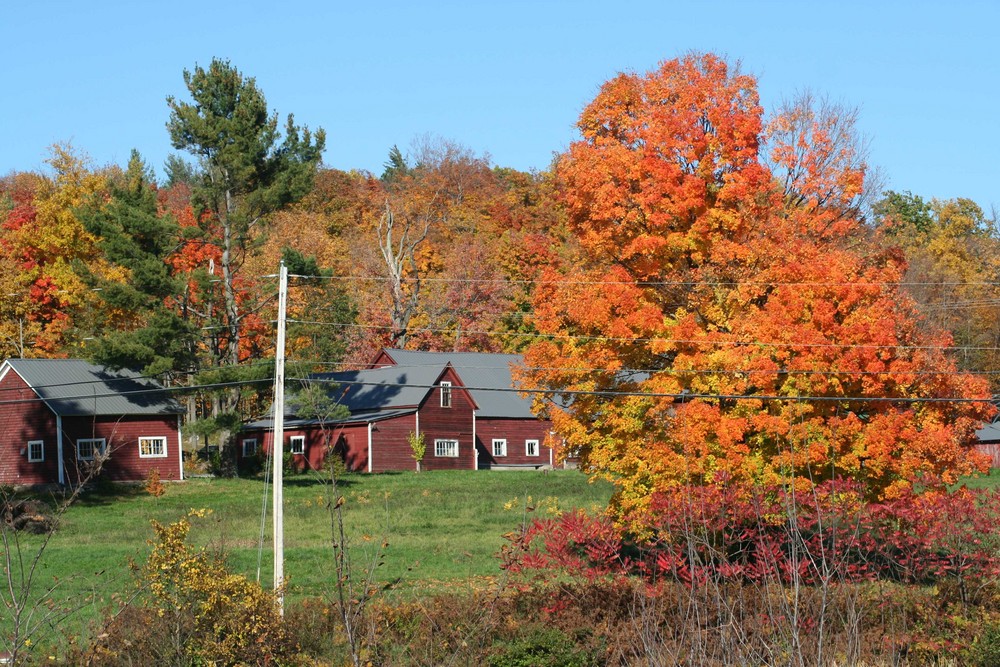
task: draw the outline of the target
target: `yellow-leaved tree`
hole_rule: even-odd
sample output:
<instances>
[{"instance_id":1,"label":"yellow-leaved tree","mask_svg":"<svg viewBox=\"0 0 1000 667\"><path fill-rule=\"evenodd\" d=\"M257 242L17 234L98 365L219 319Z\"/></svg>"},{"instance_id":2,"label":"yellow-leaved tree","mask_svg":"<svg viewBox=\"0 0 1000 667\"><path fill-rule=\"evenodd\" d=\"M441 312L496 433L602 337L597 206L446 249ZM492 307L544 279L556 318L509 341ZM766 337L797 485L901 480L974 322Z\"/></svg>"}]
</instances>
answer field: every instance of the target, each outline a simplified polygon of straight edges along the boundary
<instances>
[{"instance_id":1,"label":"yellow-leaved tree","mask_svg":"<svg viewBox=\"0 0 1000 667\"><path fill-rule=\"evenodd\" d=\"M80 343L74 329L78 316L91 316L100 303L88 280L88 274L112 282L125 282L129 271L110 265L99 250L97 237L88 232L77 216L77 209L107 196L108 172L91 169L86 159L76 154L67 145L54 145L48 161L54 176L35 175L30 179L21 179L24 186L13 193L12 205L0 218L0 277L3 281L4 326L3 335L7 356L47 356L62 353ZM116 313L106 313L113 323Z\"/></svg>"}]
</instances>

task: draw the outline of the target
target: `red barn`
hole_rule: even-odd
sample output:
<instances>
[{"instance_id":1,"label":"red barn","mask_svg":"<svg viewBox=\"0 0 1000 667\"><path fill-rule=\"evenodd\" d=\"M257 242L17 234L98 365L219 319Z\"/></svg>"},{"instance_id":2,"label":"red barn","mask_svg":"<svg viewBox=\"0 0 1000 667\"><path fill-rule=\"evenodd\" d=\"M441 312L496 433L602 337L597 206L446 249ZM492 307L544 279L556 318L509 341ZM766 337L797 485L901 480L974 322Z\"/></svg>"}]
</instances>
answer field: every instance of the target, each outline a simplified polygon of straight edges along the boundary
<instances>
[{"instance_id":1,"label":"red barn","mask_svg":"<svg viewBox=\"0 0 1000 667\"><path fill-rule=\"evenodd\" d=\"M72 484L80 481L97 461L101 462L101 476L116 481L142 481L155 468L163 480L182 480L180 420L183 409L158 384L129 371L110 371L82 360L68 359L11 359L0 365L0 426L4 435L0 443L0 483L17 485Z\"/></svg>"},{"instance_id":2,"label":"red barn","mask_svg":"<svg viewBox=\"0 0 1000 667\"><path fill-rule=\"evenodd\" d=\"M320 469L329 450L342 457L349 469L373 472L416 469L409 441L411 437L422 436L427 450L420 466L424 470L459 469L483 469L497 467L551 467L556 462L549 435L551 424L532 415L529 399L522 398L513 386L510 367L522 360L519 355L420 352L384 349L367 370L313 375L310 380L329 385L329 394L349 410L351 416L327 423L295 415L294 401L289 401L285 424L284 452L292 452L300 466ZM271 419L251 423L244 430L239 454L248 456L261 446L269 450L271 443Z\"/></svg>"}]
</instances>

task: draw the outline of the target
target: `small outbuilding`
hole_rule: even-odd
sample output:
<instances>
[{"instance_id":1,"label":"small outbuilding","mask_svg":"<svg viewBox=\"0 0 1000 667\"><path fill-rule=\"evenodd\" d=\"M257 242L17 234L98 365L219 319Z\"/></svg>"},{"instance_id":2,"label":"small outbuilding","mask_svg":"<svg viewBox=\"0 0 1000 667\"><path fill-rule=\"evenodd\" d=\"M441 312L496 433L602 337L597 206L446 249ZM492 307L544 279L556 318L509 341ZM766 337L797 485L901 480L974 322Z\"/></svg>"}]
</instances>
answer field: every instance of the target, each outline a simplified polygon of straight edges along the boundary
<instances>
[{"instance_id":1,"label":"small outbuilding","mask_svg":"<svg viewBox=\"0 0 1000 667\"><path fill-rule=\"evenodd\" d=\"M89 477L98 466L101 478L117 481L142 481L155 469L163 480L178 480L183 478L181 446L181 415L185 412L160 384L127 370L112 371L80 359L10 359L0 366L0 483L16 485L75 484Z\"/></svg>"}]
</instances>

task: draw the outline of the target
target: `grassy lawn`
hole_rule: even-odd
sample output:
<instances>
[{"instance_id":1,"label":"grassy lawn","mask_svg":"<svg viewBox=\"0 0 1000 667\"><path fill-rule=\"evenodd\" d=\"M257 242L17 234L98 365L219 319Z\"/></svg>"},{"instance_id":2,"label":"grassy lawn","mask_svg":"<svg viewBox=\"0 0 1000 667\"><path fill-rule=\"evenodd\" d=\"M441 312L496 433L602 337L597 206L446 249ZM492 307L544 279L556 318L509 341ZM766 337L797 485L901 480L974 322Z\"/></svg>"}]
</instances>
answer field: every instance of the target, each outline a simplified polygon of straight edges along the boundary
<instances>
[{"instance_id":1,"label":"grassy lawn","mask_svg":"<svg viewBox=\"0 0 1000 667\"><path fill-rule=\"evenodd\" d=\"M581 507L598 511L606 505L612 491L609 484L592 484L577 471L439 471L370 475L347 475L338 485L346 499L344 516L354 567L361 570L384 539L389 544L378 578L382 581L400 579L399 588L414 592L500 574L496 553L505 541L502 536L533 516L553 516L557 511ZM259 559L261 581L268 587L272 579L271 530L271 501L268 497L263 552L259 551L264 484L257 479L194 479L167 486L166 494L156 499L137 487L111 487L86 494L67 514L44 554L43 579L61 581L62 596L98 590L100 599L124 590L129 582L128 561L143 562L149 549L147 542L153 535L149 521L173 522L192 509L208 508L212 513L204 519L194 519L190 542L225 552L232 569L256 579ZM328 480L302 475L285 479L285 571L291 598L326 594L331 578L331 514L327 508ZM31 554L30 537L23 552Z\"/></svg>"},{"instance_id":2,"label":"grassy lawn","mask_svg":"<svg viewBox=\"0 0 1000 667\"><path fill-rule=\"evenodd\" d=\"M346 499L344 517L355 568L361 570L384 539L389 544L379 575L381 581L400 579L399 588L415 592L476 578L500 574L496 553L504 543L503 535L533 516L553 516L557 511L580 508L598 511L605 507L613 489L607 483L591 483L578 471L441 471L417 473L347 474L339 485ZM44 555L43 576L50 581L57 577L66 593L96 588L108 592L123 590L129 580L128 562L144 562L153 533L149 521L173 522L192 509L210 508L210 516L194 520L190 541L225 553L232 569L256 579L259 560L261 581L268 585L272 578L271 533L271 501L267 499L263 551L259 549L264 483L250 479L195 479L168 485L166 495L156 499L137 487L113 486L86 494L67 514ZM285 478L285 571L291 597L326 594L331 576L331 515L327 508L328 480L306 475ZM963 479L972 488L1000 488L1000 469L987 476ZM25 554L31 555L34 537L24 535Z\"/></svg>"},{"instance_id":3,"label":"grassy lawn","mask_svg":"<svg viewBox=\"0 0 1000 667\"><path fill-rule=\"evenodd\" d=\"M977 489L981 488L988 489L1000 489L1000 468L992 468L988 475L962 478L961 483L971 489Z\"/></svg>"}]
</instances>

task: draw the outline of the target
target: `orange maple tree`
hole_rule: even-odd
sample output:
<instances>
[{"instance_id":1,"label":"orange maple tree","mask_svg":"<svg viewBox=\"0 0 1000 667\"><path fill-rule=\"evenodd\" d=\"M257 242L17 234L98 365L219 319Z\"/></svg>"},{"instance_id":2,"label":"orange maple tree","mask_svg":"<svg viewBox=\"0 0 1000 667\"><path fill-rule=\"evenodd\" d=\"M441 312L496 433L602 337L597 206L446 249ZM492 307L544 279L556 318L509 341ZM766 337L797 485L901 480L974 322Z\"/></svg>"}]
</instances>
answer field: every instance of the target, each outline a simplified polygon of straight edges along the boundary
<instances>
[{"instance_id":1,"label":"orange maple tree","mask_svg":"<svg viewBox=\"0 0 1000 667\"><path fill-rule=\"evenodd\" d=\"M536 406L550 414L558 431L588 471L616 482L615 508L622 520L640 526L651 498L686 484L808 484L838 476L863 481L874 497L891 497L919 480L929 486L951 483L984 464L968 446L973 430L989 414L986 383L956 370L947 333L930 335L900 284L906 266L898 253L870 249L858 212L865 172L863 154L840 134L851 126L803 104L765 123L754 80L714 55L691 55L667 62L648 74L622 74L606 83L578 120L581 136L558 161L557 173L578 255L550 265L535 293L533 323L543 336L527 350L523 386L551 390Z\"/></svg>"}]
</instances>

